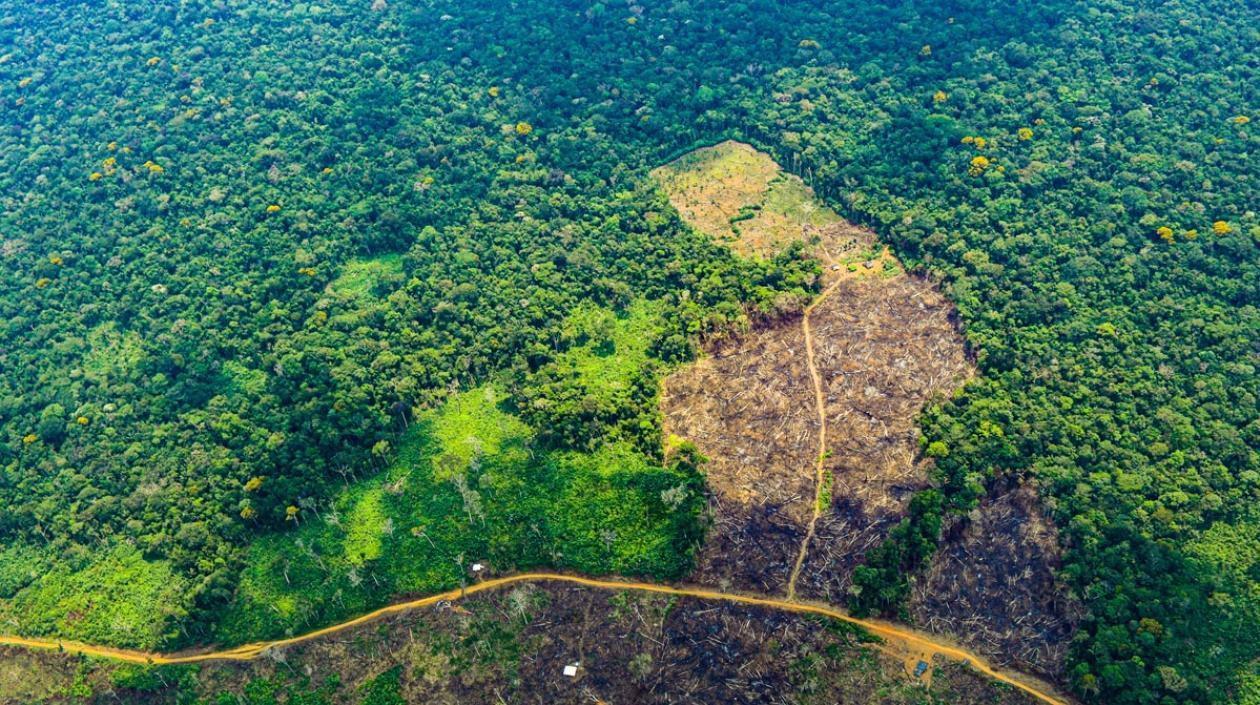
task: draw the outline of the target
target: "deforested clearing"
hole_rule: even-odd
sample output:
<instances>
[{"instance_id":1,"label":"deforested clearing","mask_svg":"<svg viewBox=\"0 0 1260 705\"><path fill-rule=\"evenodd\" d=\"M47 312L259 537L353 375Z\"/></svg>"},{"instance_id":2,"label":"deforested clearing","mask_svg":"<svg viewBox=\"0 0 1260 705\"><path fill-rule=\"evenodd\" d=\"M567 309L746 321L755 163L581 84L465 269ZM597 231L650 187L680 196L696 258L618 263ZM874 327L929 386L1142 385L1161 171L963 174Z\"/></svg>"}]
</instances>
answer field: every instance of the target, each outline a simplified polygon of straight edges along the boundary
<instances>
[{"instance_id":1,"label":"deforested clearing","mask_svg":"<svg viewBox=\"0 0 1260 705\"><path fill-rule=\"evenodd\" d=\"M695 228L747 256L768 256L801 237L805 230L841 222L840 216L815 200L813 191L796 176L782 171L770 156L744 143L726 140L718 145L693 151L653 171L652 175L664 188L676 210Z\"/></svg>"},{"instance_id":2,"label":"deforested clearing","mask_svg":"<svg viewBox=\"0 0 1260 705\"><path fill-rule=\"evenodd\" d=\"M850 572L903 514L911 493L928 485L926 461L919 459L915 417L930 399L947 396L973 373L962 339L953 322L953 308L930 282L908 275L871 233L840 220L799 183L804 198L787 208L755 208L753 218L731 222L741 211L774 200L775 184L790 183L769 157L743 144L728 142L687 155L654 172L673 204L693 227L729 241L738 252L766 256L799 240L823 263L821 286L830 293L812 309L816 370L819 376L827 430L825 447L819 448L819 414L809 371L801 314L787 316L711 346L701 359L667 378L662 399L667 436L690 440L706 455L713 525L693 578L745 589L784 591L816 510L819 536L807 545L800 582L806 593L843 602ZM767 228L759 218L767 212L824 215L825 223L798 217ZM819 452L824 454L822 477L815 472Z\"/></svg>"}]
</instances>

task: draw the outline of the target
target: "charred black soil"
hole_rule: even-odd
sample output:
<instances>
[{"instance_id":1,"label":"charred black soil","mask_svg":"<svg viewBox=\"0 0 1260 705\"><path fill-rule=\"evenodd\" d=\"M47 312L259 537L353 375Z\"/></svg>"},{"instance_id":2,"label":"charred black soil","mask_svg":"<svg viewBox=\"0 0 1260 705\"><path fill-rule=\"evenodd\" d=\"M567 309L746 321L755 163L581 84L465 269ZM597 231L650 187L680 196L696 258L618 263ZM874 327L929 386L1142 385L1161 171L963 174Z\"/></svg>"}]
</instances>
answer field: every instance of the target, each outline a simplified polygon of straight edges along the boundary
<instances>
[{"instance_id":1,"label":"charred black soil","mask_svg":"<svg viewBox=\"0 0 1260 705\"><path fill-rule=\"evenodd\" d=\"M1026 484L994 493L967 517L957 519L945 529L941 547L926 572L913 581L911 613L916 624L934 632L954 635L963 643L998 664L1009 665L1061 681L1068 646L1083 610L1054 575L1060 564L1057 530L1045 515L1034 487Z\"/></svg>"},{"instance_id":2,"label":"charred black soil","mask_svg":"<svg viewBox=\"0 0 1260 705\"><path fill-rule=\"evenodd\" d=\"M157 674L171 684L145 692L110 685L110 664L79 668L75 659L63 654L44 654L6 660L9 670L38 670L65 681L66 694L41 696L43 702L72 702L68 689L76 671L91 694L72 701L96 703L175 703L180 690L216 703L254 703L261 692L275 692L274 702L283 702L290 694L321 689L326 702L357 703L386 675L402 702L419 704L508 703L534 704L743 703L941 703L1015 705L1032 701L962 666L937 659L931 692L903 674L901 663L879 651L879 645L845 625L776 610L691 599L607 591L560 585L525 586L476 596L455 604L404 614L280 652L247 664L214 664ZM28 702L20 695L0 697L2 704Z\"/></svg>"}]
</instances>

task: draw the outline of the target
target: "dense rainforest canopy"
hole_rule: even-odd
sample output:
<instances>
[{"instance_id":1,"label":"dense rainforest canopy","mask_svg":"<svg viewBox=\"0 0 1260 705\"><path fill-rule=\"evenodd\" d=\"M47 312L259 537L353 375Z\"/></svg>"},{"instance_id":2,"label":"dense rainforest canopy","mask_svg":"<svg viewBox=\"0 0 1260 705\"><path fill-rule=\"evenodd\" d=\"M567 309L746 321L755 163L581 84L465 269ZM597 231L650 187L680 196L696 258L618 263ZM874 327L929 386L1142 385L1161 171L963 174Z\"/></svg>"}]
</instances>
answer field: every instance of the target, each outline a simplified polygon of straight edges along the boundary
<instances>
[{"instance_id":1,"label":"dense rainforest canopy","mask_svg":"<svg viewBox=\"0 0 1260 705\"><path fill-rule=\"evenodd\" d=\"M85 636L153 647L283 630L239 621L242 582L291 582L284 566L259 563L268 535L305 531L341 490L393 463L399 447L463 468L442 484L455 514L486 530L482 550L512 561L675 577L700 526L694 458L661 467L655 370L693 355L697 340L797 309L815 287L816 263L792 251L773 261L745 261L686 227L648 178L649 169L694 146L736 136L770 152L848 218L872 226L908 264L944 282L978 358L980 379L924 416L925 452L936 458L939 486L868 560L854 607L894 612L945 511L969 511L996 480L1016 473L1037 481L1062 533L1065 580L1088 610L1073 650L1072 688L1087 701L1106 703L1230 702L1260 695L1260 220L1257 215L1260 7L1232 0L948 2L397 2L309 3L230 0L213 3L6 3L0 6L0 594L0 612L38 632L67 627L54 593L81 593L87 607L126 594L162 620L151 630L128 631L121 608L78 627ZM497 405L497 432L524 440L536 482L574 503L557 517L525 490L504 490L490 454L435 435L454 400L479 397ZM617 507L619 491L643 498L647 509L608 535L580 517L580 497ZM581 551L523 555L507 545L522 526L585 546ZM477 514L480 492L514 518L497 528ZM355 608L339 590L303 624ZM620 384L604 384L591 357L618 359ZM402 584L383 569L364 605ZM347 557L347 574L362 582L363 553Z\"/></svg>"}]
</instances>

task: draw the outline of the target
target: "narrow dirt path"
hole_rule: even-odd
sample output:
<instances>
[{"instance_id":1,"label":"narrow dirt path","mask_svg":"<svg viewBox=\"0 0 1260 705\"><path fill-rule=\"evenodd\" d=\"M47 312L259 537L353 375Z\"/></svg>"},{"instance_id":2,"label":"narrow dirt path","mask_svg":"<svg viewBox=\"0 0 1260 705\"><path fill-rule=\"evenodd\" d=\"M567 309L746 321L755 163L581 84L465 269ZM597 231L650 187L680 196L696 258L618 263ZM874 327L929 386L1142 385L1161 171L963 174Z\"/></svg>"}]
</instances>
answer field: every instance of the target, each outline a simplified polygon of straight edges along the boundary
<instances>
[{"instance_id":1,"label":"narrow dirt path","mask_svg":"<svg viewBox=\"0 0 1260 705\"><path fill-rule=\"evenodd\" d=\"M821 377L818 371L815 359L814 340L810 321L812 312L829 297L843 281L843 277L826 287L818 298L805 308L802 319L802 326L805 342L807 366L812 382L818 421L818 445L815 461L815 494L813 510L807 530L789 578L787 589L787 600L795 599L796 585L811 542L815 533L818 520L823 510L821 503L824 480L824 465L826 449L826 434L827 430L824 395ZM831 257L826 257L829 265Z\"/></svg>"},{"instance_id":2,"label":"narrow dirt path","mask_svg":"<svg viewBox=\"0 0 1260 705\"><path fill-rule=\"evenodd\" d=\"M253 660L271 650L303 643L376 620L384 616L426 607L514 584L546 581L568 583L596 589L629 590L764 607L802 614L813 614L850 623L883 638L904 642L959 661L985 675L1015 688L1049 705L1069 705L1068 701L1055 696L1050 687L1018 674L1007 674L990 665L980 657L962 648L940 642L937 638L882 621L854 618L839 609L823 604L756 595L721 592L709 589L673 586L638 582L596 579L553 573L524 573L487 580L470 586L411 601L388 606L347 621L292 638L248 644L224 651L168 655L90 645L75 642L0 636L0 645L66 652L139 664L164 665L228 661L240 662Z\"/></svg>"}]
</instances>

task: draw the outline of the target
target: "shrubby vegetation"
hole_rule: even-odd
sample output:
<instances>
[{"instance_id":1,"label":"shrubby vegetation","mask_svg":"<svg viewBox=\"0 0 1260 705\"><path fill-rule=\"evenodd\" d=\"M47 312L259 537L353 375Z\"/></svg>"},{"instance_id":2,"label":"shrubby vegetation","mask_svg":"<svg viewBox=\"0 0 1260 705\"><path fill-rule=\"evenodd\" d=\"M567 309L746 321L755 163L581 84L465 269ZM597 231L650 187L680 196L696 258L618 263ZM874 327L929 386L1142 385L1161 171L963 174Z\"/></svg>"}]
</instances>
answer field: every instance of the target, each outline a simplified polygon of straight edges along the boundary
<instances>
[{"instance_id":1,"label":"shrubby vegetation","mask_svg":"<svg viewBox=\"0 0 1260 705\"><path fill-rule=\"evenodd\" d=\"M555 494L486 522L543 522L560 496L577 510L624 492L604 463L627 464L645 499L674 471L652 462L651 362L685 359L698 336L736 327L811 289L812 262L746 262L683 227L647 178L648 169L699 143L737 136L771 152L849 218L873 225L907 263L941 278L957 305L983 375L957 399L926 414L924 431L940 472L941 511L969 509L998 474L1020 473L1039 482L1063 532L1066 580L1089 609L1074 654L1074 689L1089 700L1111 703L1228 702L1256 684L1255 504L1260 498L1257 345L1260 335L1260 224L1256 217L1257 7L1226 0L1127 3L1047 0L1013 3L708 2L653 6L575 3L354 3L349 6L237 0L217 4L21 5L0 17L0 145L0 371L1 600L42 606L39 583L113 559L149 577L170 570L186 587L152 612L172 619L113 640L147 645L291 628L293 620L244 625L236 608L256 584L279 595L285 579L267 559L299 536L370 556L377 537L360 527L333 541L314 516L346 501L374 523L402 510L368 484L336 492L379 467L414 467L444 442L418 431L453 394L496 380L510 414L536 434L537 457L508 471L486 456L477 477L542 478ZM553 533L579 542L560 558L536 548L508 562L557 562L587 570L678 571L642 557L694 530L654 524L626 548L603 546L579 513ZM605 380L585 373L617 330L574 335L572 311L626 312L655 306L659 328L635 368ZM913 568L934 519L925 511L871 574ZM408 519L469 516L455 484L418 473L442 507ZM490 525L479 537L466 554L510 555ZM296 624L346 608L293 604ZM412 586L383 567L368 591ZM33 630L71 624L23 613Z\"/></svg>"},{"instance_id":2,"label":"shrubby vegetation","mask_svg":"<svg viewBox=\"0 0 1260 705\"><path fill-rule=\"evenodd\" d=\"M256 541L249 550L237 594L220 621L216 637L226 643L290 635L377 607L399 593L427 594L468 584L476 575L471 568L476 562L493 572L553 565L592 574L628 573L678 578L686 571L702 527L703 483L695 453L677 452L667 468L625 443L607 444L592 453L561 450L542 452L531 428L503 409L505 398L488 386L456 395L437 412L422 414L404 435L400 451L390 467L369 480L354 483L328 505L294 515L295 529Z\"/></svg>"}]
</instances>

